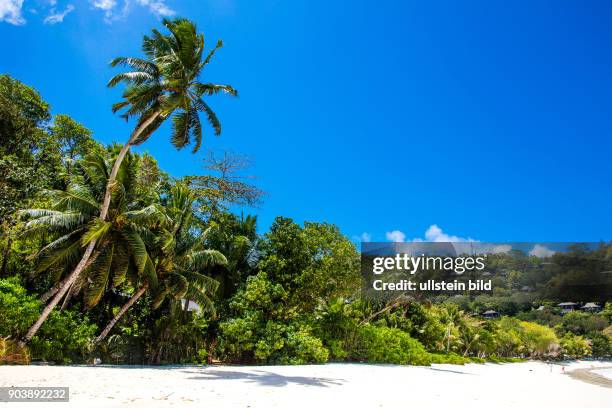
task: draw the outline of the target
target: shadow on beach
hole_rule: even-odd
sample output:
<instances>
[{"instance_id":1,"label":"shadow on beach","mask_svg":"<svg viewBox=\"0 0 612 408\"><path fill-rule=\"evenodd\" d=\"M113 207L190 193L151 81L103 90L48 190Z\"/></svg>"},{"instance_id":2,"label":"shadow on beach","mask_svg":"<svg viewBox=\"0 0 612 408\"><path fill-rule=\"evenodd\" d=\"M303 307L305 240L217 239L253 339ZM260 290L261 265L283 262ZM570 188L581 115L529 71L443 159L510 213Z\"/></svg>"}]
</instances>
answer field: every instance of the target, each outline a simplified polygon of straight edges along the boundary
<instances>
[{"instance_id":1,"label":"shadow on beach","mask_svg":"<svg viewBox=\"0 0 612 408\"><path fill-rule=\"evenodd\" d=\"M258 370L247 372L218 370L210 369L204 369L202 370L194 370L184 371L184 373L193 374L197 374L197 376L188 377L188 379L199 380L243 380L247 382L254 383L265 386L278 387L286 386L290 384L294 384L307 386L326 387L343 384L344 380L318 377L296 376L287 376L271 372Z\"/></svg>"},{"instance_id":2,"label":"shadow on beach","mask_svg":"<svg viewBox=\"0 0 612 408\"><path fill-rule=\"evenodd\" d=\"M455 374L468 375L475 375L475 374L467 372L455 370L438 368L432 367L428 367L429 370L441 372L447 372Z\"/></svg>"}]
</instances>

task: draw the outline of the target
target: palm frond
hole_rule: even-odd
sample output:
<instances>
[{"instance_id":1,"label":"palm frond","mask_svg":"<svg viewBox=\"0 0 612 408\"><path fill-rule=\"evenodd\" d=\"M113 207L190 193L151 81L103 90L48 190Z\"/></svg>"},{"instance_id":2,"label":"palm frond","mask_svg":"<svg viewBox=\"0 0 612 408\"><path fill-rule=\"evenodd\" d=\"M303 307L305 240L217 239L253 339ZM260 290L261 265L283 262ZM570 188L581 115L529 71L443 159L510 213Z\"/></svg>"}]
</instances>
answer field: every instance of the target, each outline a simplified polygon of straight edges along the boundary
<instances>
[{"instance_id":1,"label":"palm frond","mask_svg":"<svg viewBox=\"0 0 612 408\"><path fill-rule=\"evenodd\" d=\"M88 284L84 296L86 305L89 307L96 305L101 299L108 284L111 273L111 266L113 262L114 245L109 245L90 267L88 273Z\"/></svg>"},{"instance_id":2,"label":"palm frond","mask_svg":"<svg viewBox=\"0 0 612 408\"><path fill-rule=\"evenodd\" d=\"M206 292L212 294L216 292L219 286L219 282L215 279L200 273L187 271L181 274L189 281L190 285L192 285L198 289Z\"/></svg>"},{"instance_id":3,"label":"palm frond","mask_svg":"<svg viewBox=\"0 0 612 408\"><path fill-rule=\"evenodd\" d=\"M75 263L80 259L81 253L81 245L79 239L62 248L50 252L40 253L40 260L37 266L37 271L44 271L55 265L70 265Z\"/></svg>"},{"instance_id":4,"label":"palm frond","mask_svg":"<svg viewBox=\"0 0 612 408\"><path fill-rule=\"evenodd\" d=\"M159 72L156 65L150 61L138 58L130 57L118 57L113 59L110 63L111 67L115 67L119 65L126 66L136 71L140 71L148 74L153 77L157 77L159 74Z\"/></svg>"},{"instance_id":5,"label":"palm frond","mask_svg":"<svg viewBox=\"0 0 612 408\"><path fill-rule=\"evenodd\" d=\"M216 310L213 302L211 298L205 293L193 287L189 287L185 295L185 299L191 300L197 304L201 307L203 311L209 313L213 319L216 318Z\"/></svg>"},{"instance_id":6,"label":"palm frond","mask_svg":"<svg viewBox=\"0 0 612 408\"><path fill-rule=\"evenodd\" d=\"M132 228L127 228L122 231L122 235L127 242L139 276L141 276L147 265L147 262L149 258L146 246L144 242L138 232Z\"/></svg>"},{"instance_id":7,"label":"palm frond","mask_svg":"<svg viewBox=\"0 0 612 408\"><path fill-rule=\"evenodd\" d=\"M194 85L195 93L197 97L201 97L201 96L205 95L209 96L221 93L225 93L234 96L238 96L238 91L229 85L218 84L208 83L198 83Z\"/></svg>"},{"instance_id":8,"label":"palm frond","mask_svg":"<svg viewBox=\"0 0 612 408\"><path fill-rule=\"evenodd\" d=\"M113 224L109 221L103 221L96 217L89 225L87 230L81 238L81 242L83 246L88 245L91 241L95 240L99 242L108 234Z\"/></svg>"},{"instance_id":9,"label":"palm frond","mask_svg":"<svg viewBox=\"0 0 612 408\"><path fill-rule=\"evenodd\" d=\"M216 44L216 45L210 52L205 59L203 63L203 66L205 66L209 64L217 50L223 47L223 41L219 39Z\"/></svg>"},{"instance_id":10,"label":"palm frond","mask_svg":"<svg viewBox=\"0 0 612 408\"><path fill-rule=\"evenodd\" d=\"M153 204L138 210L127 211L122 214L122 218L134 223L145 226L152 226L156 224L162 223L165 221L165 217L163 211L158 204Z\"/></svg>"},{"instance_id":11,"label":"palm frond","mask_svg":"<svg viewBox=\"0 0 612 408\"><path fill-rule=\"evenodd\" d=\"M202 250L194 252L188 255L187 259L186 268L193 271L201 271L206 269L212 266L222 266L227 265L227 258L220 252L216 250L212 250Z\"/></svg>"},{"instance_id":12,"label":"palm frond","mask_svg":"<svg viewBox=\"0 0 612 408\"><path fill-rule=\"evenodd\" d=\"M194 106L200 111L205 113L210 124L213 128L217 136L221 134L221 124L215 113L206 102L205 102L200 98L194 102Z\"/></svg>"},{"instance_id":13,"label":"palm frond","mask_svg":"<svg viewBox=\"0 0 612 408\"><path fill-rule=\"evenodd\" d=\"M174 298L179 299L183 298L187 291L189 287L189 283L187 279L183 275L176 273L170 273L166 278L168 283L167 286L169 288L170 292Z\"/></svg>"},{"instance_id":14,"label":"palm frond","mask_svg":"<svg viewBox=\"0 0 612 408\"><path fill-rule=\"evenodd\" d=\"M130 263L129 256L126 250L122 245L117 245L114 251L112 268L113 270L113 276L112 287L116 288L125 281Z\"/></svg>"}]
</instances>

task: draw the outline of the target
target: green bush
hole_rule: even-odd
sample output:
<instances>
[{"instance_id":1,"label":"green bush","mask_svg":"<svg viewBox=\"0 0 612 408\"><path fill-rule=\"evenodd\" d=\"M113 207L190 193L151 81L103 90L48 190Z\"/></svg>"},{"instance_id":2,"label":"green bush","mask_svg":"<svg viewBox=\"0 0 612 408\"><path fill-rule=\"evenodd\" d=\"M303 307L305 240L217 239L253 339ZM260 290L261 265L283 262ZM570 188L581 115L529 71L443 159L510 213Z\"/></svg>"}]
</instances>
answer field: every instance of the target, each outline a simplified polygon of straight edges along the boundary
<instances>
[{"instance_id":1,"label":"green bush","mask_svg":"<svg viewBox=\"0 0 612 408\"><path fill-rule=\"evenodd\" d=\"M567 357L572 358L580 358L585 357L591 355L591 347L587 341L581 336L574 335L573 333L568 332L562 337L560 341L563 354Z\"/></svg>"},{"instance_id":2,"label":"green bush","mask_svg":"<svg viewBox=\"0 0 612 408\"><path fill-rule=\"evenodd\" d=\"M411 365L429 365L431 362L431 356L420 342L401 330L392 328L367 325L360 327L358 334L358 347L355 353L355 357L359 359L374 363L408 364Z\"/></svg>"},{"instance_id":3,"label":"green bush","mask_svg":"<svg viewBox=\"0 0 612 408\"><path fill-rule=\"evenodd\" d=\"M592 355L595 357L607 357L612 356L612 340L607 336L601 332L592 332L586 335L591 343Z\"/></svg>"},{"instance_id":4,"label":"green bush","mask_svg":"<svg viewBox=\"0 0 612 408\"><path fill-rule=\"evenodd\" d=\"M296 313L285 305L287 294L281 284L273 284L265 273L260 273L248 278L245 287L237 292L230 301L231 312L235 316L220 323L219 328L219 350L224 358L231 361L246 362L254 362L262 364L294 364L323 363L328 360L329 352L323 345L322 341L311 333L311 329L307 322L300 321Z\"/></svg>"},{"instance_id":5,"label":"green bush","mask_svg":"<svg viewBox=\"0 0 612 408\"><path fill-rule=\"evenodd\" d=\"M94 324L90 324L89 319L85 316L81 316L77 313L72 311L65 311L63 312L53 311L38 333L31 341L29 345L31 351L34 359L38 359L66 364L77 362L81 362L85 360L90 350L92 340L96 334L98 327Z\"/></svg>"},{"instance_id":6,"label":"green bush","mask_svg":"<svg viewBox=\"0 0 612 408\"><path fill-rule=\"evenodd\" d=\"M323 345L321 340L313 336L306 330L301 329L294 332L288 332L285 342L285 346L281 355L278 360L280 364L296 364L319 363L323 363L327 362L329 356L329 352Z\"/></svg>"},{"instance_id":7,"label":"green bush","mask_svg":"<svg viewBox=\"0 0 612 408\"><path fill-rule=\"evenodd\" d=\"M54 310L36 335L28 345L32 355L32 359L65 363L75 362L84 360L89 350L90 341L97 332L97 326L89 322L88 318L72 311L61 311ZM42 310L42 303L27 292L21 285L17 276L6 279L0 279L0 337L10 337L16 339L24 335L27 330L36 320Z\"/></svg>"},{"instance_id":8,"label":"green bush","mask_svg":"<svg viewBox=\"0 0 612 408\"><path fill-rule=\"evenodd\" d=\"M573 311L565 314L562 319L560 330L563 332L570 332L577 335L583 335L591 332L604 330L608 325L607 319L603 316L583 312Z\"/></svg>"},{"instance_id":9,"label":"green bush","mask_svg":"<svg viewBox=\"0 0 612 408\"><path fill-rule=\"evenodd\" d=\"M26 289L21 286L18 277L13 277L6 279L0 279L0 337L18 337L26 332L29 327L36 319L40 312L40 302L33 296L27 294Z\"/></svg>"}]
</instances>

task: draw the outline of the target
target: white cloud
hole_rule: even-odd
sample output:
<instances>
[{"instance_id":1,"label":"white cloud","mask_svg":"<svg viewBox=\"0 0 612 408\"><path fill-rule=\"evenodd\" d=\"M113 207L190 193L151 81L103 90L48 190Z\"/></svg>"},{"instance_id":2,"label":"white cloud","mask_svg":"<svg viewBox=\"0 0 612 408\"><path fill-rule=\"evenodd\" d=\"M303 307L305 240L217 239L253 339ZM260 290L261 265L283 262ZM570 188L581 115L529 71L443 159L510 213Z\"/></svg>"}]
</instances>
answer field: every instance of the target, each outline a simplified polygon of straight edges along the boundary
<instances>
[{"instance_id":1,"label":"white cloud","mask_svg":"<svg viewBox=\"0 0 612 408\"><path fill-rule=\"evenodd\" d=\"M393 230L395 231L386 232L386 239L393 242L405 242L406 235L401 231L397 230Z\"/></svg>"},{"instance_id":2,"label":"white cloud","mask_svg":"<svg viewBox=\"0 0 612 408\"><path fill-rule=\"evenodd\" d=\"M172 16L176 14L176 12L167 6L164 2L164 0L136 0L138 4L143 6L148 7L151 12L158 16Z\"/></svg>"},{"instance_id":3,"label":"white cloud","mask_svg":"<svg viewBox=\"0 0 612 408\"><path fill-rule=\"evenodd\" d=\"M90 3L96 8L107 11L112 10L116 5L117 1L115 0L90 0Z\"/></svg>"},{"instance_id":4,"label":"white cloud","mask_svg":"<svg viewBox=\"0 0 612 408\"><path fill-rule=\"evenodd\" d=\"M63 12L57 12L53 7L51 10L49 15L45 18L43 22L46 24L55 24L63 22L63 21L66 16L67 15L74 10L74 6L70 3Z\"/></svg>"},{"instance_id":5,"label":"white cloud","mask_svg":"<svg viewBox=\"0 0 612 408\"><path fill-rule=\"evenodd\" d=\"M467 238L446 234L437 224L432 224L425 232L425 238L416 237L410 240L413 242L479 242L471 238ZM395 230L386 233L387 240L394 242L406 242L406 234L399 230Z\"/></svg>"},{"instance_id":6,"label":"white cloud","mask_svg":"<svg viewBox=\"0 0 612 408\"><path fill-rule=\"evenodd\" d=\"M22 25L26 23L26 20L23 18L22 13L23 0L0 0L0 22L6 22L15 25Z\"/></svg>"},{"instance_id":7,"label":"white cloud","mask_svg":"<svg viewBox=\"0 0 612 408\"><path fill-rule=\"evenodd\" d=\"M446 234L437 224L433 224L426 230L425 235L425 241L430 242L475 242L475 240L471 238L466 238L453 235ZM419 238L415 240L420 240Z\"/></svg>"},{"instance_id":8,"label":"white cloud","mask_svg":"<svg viewBox=\"0 0 612 408\"><path fill-rule=\"evenodd\" d=\"M529 253L529 255L535 256L541 258L552 256L552 255L556 252L544 246L539 244L536 244Z\"/></svg>"},{"instance_id":9,"label":"white cloud","mask_svg":"<svg viewBox=\"0 0 612 408\"><path fill-rule=\"evenodd\" d=\"M165 17L172 16L176 14L174 10L167 6L165 0L123 0L122 6L118 6L118 0L89 0L93 7L104 11L104 20L108 23L125 18L134 4L144 7L157 16Z\"/></svg>"},{"instance_id":10,"label":"white cloud","mask_svg":"<svg viewBox=\"0 0 612 408\"><path fill-rule=\"evenodd\" d=\"M363 242L371 242L371 234L367 233L368 232L363 232L360 237L360 240Z\"/></svg>"}]
</instances>

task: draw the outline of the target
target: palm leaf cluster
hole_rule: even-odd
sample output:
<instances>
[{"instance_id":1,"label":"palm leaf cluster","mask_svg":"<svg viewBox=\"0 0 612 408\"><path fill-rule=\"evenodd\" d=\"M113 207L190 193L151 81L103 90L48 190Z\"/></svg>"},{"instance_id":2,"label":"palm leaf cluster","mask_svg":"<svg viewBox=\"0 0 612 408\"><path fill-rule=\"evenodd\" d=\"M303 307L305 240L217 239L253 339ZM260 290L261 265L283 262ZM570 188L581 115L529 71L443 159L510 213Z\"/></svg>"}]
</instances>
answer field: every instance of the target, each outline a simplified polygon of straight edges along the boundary
<instances>
[{"instance_id":1,"label":"palm leaf cluster","mask_svg":"<svg viewBox=\"0 0 612 408\"><path fill-rule=\"evenodd\" d=\"M166 217L165 229L158 239L158 255L157 272L161 282L159 290L153 300L154 307L158 306L167 298L178 300L193 301L210 314L215 315L215 310L211 296L218 289L218 282L204 273L212 268L227 265L227 259L222 253L216 250L206 249L205 244L208 233L208 229L196 235L193 230L193 204L196 197L186 184L176 183L172 188L167 198L164 206Z\"/></svg>"},{"instance_id":2,"label":"palm leaf cluster","mask_svg":"<svg viewBox=\"0 0 612 408\"><path fill-rule=\"evenodd\" d=\"M206 102L205 97L221 93L237 96L237 91L230 85L217 84L199 81L204 69L210 62L217 50L223 46L221 40L204 58L205 48L205 40L203 34L198 33L195 24L188 20L179 18L172 20L163 19L163 23L169 34L164 34L156 29L152 30L152 34L144 37L142 49L146 58L126 57L118 57L111 61L111 66L126 66L130 71L118 74L109 81L109 87L122 83L126 84L122 101L113 105L113 112L121 111L124 118L137 117L139 124L147 124L143 130L131 143L137 145L147 140L154 131L168 118L172 117L172 144L180 149L194 142L193 151L197 152L202 142L202 126L199 113L204 113L215 134L220 136L221 124L216 114Z\"/></svg>"},{"instance_id":3,"label":"palm leaf cluster","mask_svg":"<svg viewBox=\"0 0 612 408\"><path fill-rule=\"evenodd\" d=\"M38 252L38 272L51 271L56 282L78 262L85 246L95 239L97 243L93 259L69 290L65 303L74 295L81 293L85 307L92 307L99 303L107 291L131 292L145 287L151 294L153 308L157 308L166 300L172 302L193 301L204 311L214 315L213 296L219 283L206 274L214 267L224 267L228 261L221 252L205 247L207 234L194 227L193 204L196 198L187 185L177 181L167 192L152 202L142 202L143 186L139 185L140 157L130 154L123 162L116 181L112 187L112 198L106 222L97 217L115 150L105 157L101 154L93 155L79 162L78 178L64 191L49 191L53 202L52 209L31 209L23 212L23 216L28 217L24 234L35 235L52 240Z\"/></svg>"},{"instance_id":4,"label":"palm leaf cluster","mask_svg":"<svg viewBox=\"0 0 612 408\"><path fill-rule=\"evenodd\" d=\"M55 281L74 268L81 257L83 248L93 240L97 240L94 259L76 281L68 293L73 294L83 291L85 304L90 307L98 303L107 287L116 288L128 278L132 281L145 279L155 281L156 276L146 243L152 239L151 231L163 222L163 214L156 203L142 204L137 186L138 158L130 154L124 161L112 189L113 193L107 221L101 221L98 217L102 200L115 151L107 155L96 153L78 163L79 175L68 187L66 191L49 191L53 203L50 209L33 209L22 211L23 215L30 218L25 225L24 234L53 240L38 252L37 272L50 271Z\"/></svg>"}]
</instances>

